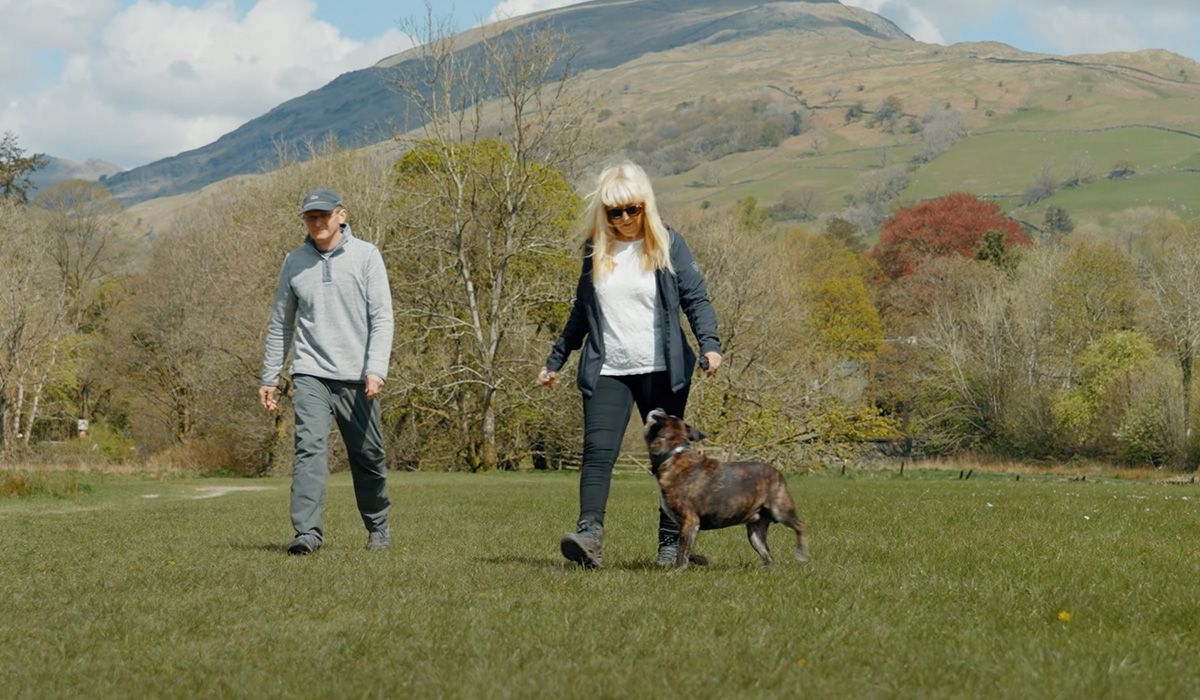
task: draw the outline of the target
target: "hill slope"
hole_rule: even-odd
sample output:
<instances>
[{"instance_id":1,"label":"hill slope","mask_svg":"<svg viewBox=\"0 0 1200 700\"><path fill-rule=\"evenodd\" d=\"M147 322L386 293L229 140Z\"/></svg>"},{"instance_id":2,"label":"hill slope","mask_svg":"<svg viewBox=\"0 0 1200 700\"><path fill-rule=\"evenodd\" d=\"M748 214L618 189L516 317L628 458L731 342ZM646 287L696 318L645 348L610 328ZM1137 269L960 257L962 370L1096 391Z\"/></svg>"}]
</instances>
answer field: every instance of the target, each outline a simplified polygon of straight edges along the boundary
<instances>
[{"instance_id":1,"label":"hill slope","mask_svg":"<svg viewBox=\"0 0 1200 700\"><path fill-rule=\"evenodd\" d=\"M1129 209L1170 210L1188 219L1200 214L1200 64L1162 50L1065 57L1025 53L996 42L937 46L916 42L877 15L831 2L792 2L603 0L534 15L522 21L539 28L557 25L580 42L575 75L601 100L594 119L607 131L613 153L630 153L653 169L665 203L683 206L723 205L751 195L767 206L800 189L812 192L812 216L826 216L863 202L878 179L904 172L894 203L902 204L960 189L994 199L1019 218L1036 226L1048 206L1065 206L1075 220L1107 226ZM331 132L344 145L377 142L387 136L386 115L402 114L395 95L378 82L387 71L413 69L412 53L398 55L283 105L208 147L107 179L126 202L160 198L134 208L149 221L164 222L170 210L188 202L188 193L237 173L254 173L269 167L284 133L295 142L318 141ZM768 145L723 154L705 151L696 133L678 127L700 109L737 103L764 103L805 114L803 131ZM927 113L950 110L962 119L962 137L932 158L919 158ZM875 123L876 112L888 100L902 111L893 129ZM1046 197L1026 202L1027 192L1042 177L1060 185ZM716 109L713 127L737 130L737 118ZM1117 162L1134 166L1130 177L1108 179ZM458 36L464 51L472 48L476 33ZM325 111L340 93L346 108Z\"/></svg>"},{"instance_id":2,"label":"hill slope","mask_svg":"<svg viewBox=\"0 0 1200 700\"><path fill-rule=\"evenodd\" d=\"M108 177L121 172L121 168L113 164L95 159L91 159L81 162L48 156L46 166L31 173L30 179L34 186L32 193L56 182L72 179L93 180Z\"/></svg>"},{"instance_id":3,"label":"hill slope","mask_svg":"<svg viewBox=\"0 0 1200 700\"><path fill-rule=\"evenodd\" d=\"M598 0L523 17L504 28L504 32L557 30L579 48L571 68L576 71L604 71L648 55L688 47L740 44L770 34L789 32L798 37L819 36L834 30L848 31L864 40L912 40L892 23L872 13L843 6L835 0L766 2L743 0ZM322 88L284 103L209 145L105 178L105 185L121 200L128 203L191 191L233 175L260 172L275 165L280 148L303 155L307 145L318 144L333 136L343 146L354 147L373 143L416 126L404 117L409 113L404 98L389 88L398 72L422 70L412 52L395 56L363 70L343 74ZM476 32L461 35L462 51L479 51Z\"/></svg>"}]
</instances>

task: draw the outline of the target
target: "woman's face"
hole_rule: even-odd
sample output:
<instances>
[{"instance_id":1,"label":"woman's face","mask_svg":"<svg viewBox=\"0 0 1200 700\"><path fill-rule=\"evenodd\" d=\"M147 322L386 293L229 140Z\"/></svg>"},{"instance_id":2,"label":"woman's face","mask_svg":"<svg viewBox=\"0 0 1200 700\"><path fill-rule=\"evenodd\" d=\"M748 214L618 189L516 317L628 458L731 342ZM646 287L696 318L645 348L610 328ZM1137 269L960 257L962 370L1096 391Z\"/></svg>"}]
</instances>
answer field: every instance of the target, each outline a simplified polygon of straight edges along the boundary
<instances>
[{"instance_id":1,"label":"woman's face","mask_svg":"<svg viewBox=\"0 0 1200 700\"><path fill-rule=\"evenodd\" d=\"M607 219L612 227L617 238L623 240L635 240L643 235L644 204L640 203L626 204L606 207L605 211Z\"/></svg>"}]
</instances>

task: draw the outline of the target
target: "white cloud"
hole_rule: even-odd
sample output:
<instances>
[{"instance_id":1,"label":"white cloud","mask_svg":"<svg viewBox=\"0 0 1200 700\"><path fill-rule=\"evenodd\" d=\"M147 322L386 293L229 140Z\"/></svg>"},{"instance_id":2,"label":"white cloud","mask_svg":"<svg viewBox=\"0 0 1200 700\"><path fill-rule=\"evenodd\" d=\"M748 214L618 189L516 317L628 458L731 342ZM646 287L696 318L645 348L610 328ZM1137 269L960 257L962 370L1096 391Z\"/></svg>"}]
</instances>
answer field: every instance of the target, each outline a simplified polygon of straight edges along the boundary
<instances>
[{"instance_id":1,"label":"white cloud","mask_svg":"<svg viewBox=\"0 0 1200 700\"><path fill-rule=\"evenodd\" d=\"M1197 35L1200 25L1194 9L1190 12L1172 8L1173 3L1169 1L1153 3L1136 13L1116 13L1103 6L1072 7L1065 3L1030 6L1027 11L1026 27L1039 41L1064 53L1092 53L1112 51L1129 51L1152 47L1168 48L1183 53L1190 47L1195 56Z\"/></svg>"},{"instance_id":2,"label":"white cloud","mask_svg":"<svg viewBox=\"0 0 1200 700\"><path fill-rule=\"evenodd\" d=\"M521 16L532 13L577 4L585 0L504 0L495 6L485 21L489 22Z\"/></svg>"},{"instance_id":3,"label":"white cloud","mask_svg":"<svg viewBox=\"0 0 1200 700\"><path fill-rule=\"evenodd\" d=\"M1152 48L1163 48L1200 60L1200 17L1195 0L1058 0L867 0L842 0L846 4L864 8L887 17L916 39L924 42L946 44L971 39L989 38L1029 50L1040 50L1057 54L1094 53Z\"/></svg>"},{"instance_id":4,"label":"white cloud","mask_svg":"<svg viewBox=\"0 0 1200 700\"><path fill-rule=\"evenodd\" d=\"M0 15L11 30L0 44L0 132L13 131L24 149L79 160L98 157L128 168L204 145L287 100L324 85L341 73L362 68L412 45L411 38L382 20L377 37L364 41L349 40L336 26L316 19L316 0L0 0ZM916 0L842 0L889 18L918 40L942 44L987 37L1022 48L1066 54L1161 47L1200 59L1200 11L1192 0ZM488 4L490 14L471 21L499 19L575 4L581 0L502 0Z\"/></svg>"},{"instance_id":5,"label":"white cloud","mask_svg":"<svg viewBox=\"0 0 1200 700\"><path fill-rule=\"evenodd\" d=\"M162 0L140 0L117 13L113 2L0 0L0 12L15 4L25 20L39 26L69 19L71 8L84 7L94 28L90 36L78 26L46 35L35 48L63 50L68 56L58 83L30 94L6 94L0 102L0 125L16 134L24 149L79 160L94 156L129 168L208 143L279 104L321 86L342 73L362 68L413 44L409 36L390 28L366 43L347 39L333 25L314 19L314 0L261 0L241 15L230 1L209 2L198 8L178 6Z\"/></svg>"},{"instance_id":6,"label":"white cloud","mask_svg":"<svg viewBox=\"0 0 1200 700\"><path fill-rule=\"evenodd\" d=\"M868 10L889 19L917 41L936 44L946 44L947 42L937 24L920 8L916 7L915 3L902 0L842 0L843 4Z\"/></svg>"},{"instance_id":7,"label":"white cloud","mask_svg":"<svg viewBox=\"0 0 1200 700\"><path fill-rule=\"evenodd\" d=\"M4 17L7 29L4 41L0 41L0 85L14 85L28 82L33 79L35 51L42 50L74 52L87 46L95 32L94 27L112 13L116 5L114 0L0 0L0 17Z\"/></svg>"}]
</instances>

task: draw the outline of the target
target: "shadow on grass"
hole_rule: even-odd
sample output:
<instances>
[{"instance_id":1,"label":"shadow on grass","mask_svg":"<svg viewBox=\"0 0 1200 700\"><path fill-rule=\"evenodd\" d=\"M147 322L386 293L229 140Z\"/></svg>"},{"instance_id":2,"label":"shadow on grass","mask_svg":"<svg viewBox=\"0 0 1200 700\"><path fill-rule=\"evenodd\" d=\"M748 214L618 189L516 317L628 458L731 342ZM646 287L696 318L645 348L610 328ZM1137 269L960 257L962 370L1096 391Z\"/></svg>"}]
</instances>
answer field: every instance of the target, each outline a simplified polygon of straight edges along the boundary
<instances>
[{"instance_id":1,"label":"shadow on grass","mask_svg":"<svg viewBox=\"0 0 1200 700\"><path fill-rule=\"evenodd\" d=\"M659 574L670 574L674 569L657 565L653 559L624 561L608 564L599 569L588 569L559 557L516 556L479 557L476 561L487 564L499 565L512 564L543 569L576 571L583 574L601 574L605 571L648 572ZM727 572L748 569L758 569L763 568L756 564L752 566L730 563L713 565L710 561L708 565L692 565L686 570Z\"/></svg>"},{"instance_id":2,"label":"shadow on grass","mask_svg":"<svg viewBox=\"0 0 1200 700\"><path fill-rule=\"evenodd\" d=\"M514 564L545 569L550 568L559 568L566 565L577 566L560 558L550 557L540 557L519 555L508 556L478 557L476 561L489 564Z\"/></svg>"},{"instance_id":3,"label":"shadow on grass","mask_svg":"<svg viewBox=\"0 0 1200 700\"><path fill-rule=\"evenodd\" d=\"M267 543L263 542L256 543L244 542L235 542L230 545L233 549L241 551L253 551L277 553L283 555L288 555L286 545L274 542Z\"/></svg>"}]
</instances>

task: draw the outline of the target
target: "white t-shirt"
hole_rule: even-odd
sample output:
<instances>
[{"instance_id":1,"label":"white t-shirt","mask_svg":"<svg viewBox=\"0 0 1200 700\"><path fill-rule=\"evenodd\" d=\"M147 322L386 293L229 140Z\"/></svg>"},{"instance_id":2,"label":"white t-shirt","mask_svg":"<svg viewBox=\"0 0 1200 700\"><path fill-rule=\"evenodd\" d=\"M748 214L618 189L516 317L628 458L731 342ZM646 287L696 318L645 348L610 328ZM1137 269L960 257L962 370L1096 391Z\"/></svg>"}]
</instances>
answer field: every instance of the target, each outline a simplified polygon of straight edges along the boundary
<instances>
[{"instance_id":1,"label":"white t-shirt","mask_svg":"<svg viewBox=\"0 0 1200 700\"><path fill-rule=\"evenodd\" d=\"M659 326L656 279L654 271L642 268L642 240L628 242L616 241L613 252L614 269L608 277L594 285L600 309L605 355L601 375L627 375L666 370L665 353L655 328Z\"/></svg>"}]
</instances>

